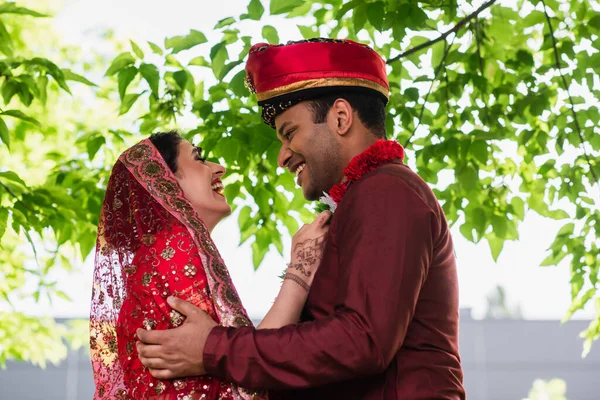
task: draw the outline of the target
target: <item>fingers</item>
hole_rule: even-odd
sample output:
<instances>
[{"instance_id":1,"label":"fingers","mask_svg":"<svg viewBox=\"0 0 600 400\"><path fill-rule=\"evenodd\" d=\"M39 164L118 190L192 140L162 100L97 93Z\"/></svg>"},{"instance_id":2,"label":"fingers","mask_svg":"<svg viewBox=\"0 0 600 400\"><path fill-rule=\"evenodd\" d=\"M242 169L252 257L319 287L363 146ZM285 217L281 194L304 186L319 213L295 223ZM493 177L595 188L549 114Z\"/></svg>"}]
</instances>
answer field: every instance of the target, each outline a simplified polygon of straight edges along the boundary
<instances>
[{"instance_id":1,"label":"fingers","mask_svg":"<svg viewBox=\"0 0 600 400\"><path fill-rule=\"evenodd\" d=\"M168 303L171 307L185 316L189 317L189 316L202 310L190 303L177 297L172 296L167 299Z\"/></svg>"},{"instance_id":2,"label":"fingers","mask_svg":"<svg viewBox=\"0 0 600 400\"><path fill-rule=\"evenodd\" d=\"M148 367L149 369L164 370L168 368L169 364L164 360L160 358L150 358L140 357L140 360L144 366Z\"/></svg>"},{"instance_id":3,"label":"fingers","mask_svg":"<svg viewBox=\"0 0 600 400\"><path fill-rule=\"evenodd\" d=\"M164 344L168 340L169 336L169 332L165 330L166 331L155 330L157 331L153 331L145 330L140 328L136 330L136 334L140 341L146 344L158 344L156 345Z\"/></svg>"},{"instance_id":4,"label":"fingers","mask_svg":"<svg viewBox=\"0 0 600 400\"><path fill-rule=\"evenodd\" d=\"M145 358L163 358L165 354L164 353L164 347L157 345L147 345L137 341L136 345L137 351L140 359Z\"/></svg>"},{"instance_id":5,"label":"fingers","mask_svg":"<svg viewBox=\"0 0 600 400\"><path fill-rule=\"evenodd\" d=\"M324 226L331 217L332 215L330 211L326 210L319 214L315 221L317 227L324 227Z\"/></svg>"},{"instance_id":6,"label":"fingers","mask_svg":"<svg viewBox=\"0 0 600 400\"><path fill-rule=\"evenodd\" d=\"M150 374L155 378L163 380L169 379L173 379L177 378L176 374L172 371L167 369L149 369Z\"/></svg>"}]
</instances>

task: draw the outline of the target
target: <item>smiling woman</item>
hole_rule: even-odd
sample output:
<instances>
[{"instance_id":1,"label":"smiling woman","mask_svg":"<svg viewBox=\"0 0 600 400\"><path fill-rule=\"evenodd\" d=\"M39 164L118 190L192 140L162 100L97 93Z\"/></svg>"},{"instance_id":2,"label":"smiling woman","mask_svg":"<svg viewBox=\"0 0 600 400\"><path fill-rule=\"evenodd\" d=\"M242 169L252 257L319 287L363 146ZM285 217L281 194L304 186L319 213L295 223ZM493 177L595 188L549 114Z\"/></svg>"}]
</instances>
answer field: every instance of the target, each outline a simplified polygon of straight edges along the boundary
<instances>
[{"instance_id":1,"label":"smiling woman","mask_svg":"<svg viewBox=\"0 0 600 400\"><path fill-rule=\"evenodd\" d=\"M178 182L186 197L201 216L210 233L219 221L231 213L231 208L222 193L224 188L221 180L226 171L223 166L206 160L202 155L202 149L181 138L177 132L170 131L151 135L150 140L160 153Z\"/></svg>"},{"instance_id":2,"label":"smiling woman","mask_svg":"<svg viewBox=\"0 0 600 400\"><path fill-rule=\"evenodd\" d=\"M146 368L138 356L136 331L141 328L148 330L168 330L182 325L187 317L169 306L166 298L173 296L186 301L209 316L213 323L228 327L252 326L239 298L228 271L211 237L211 231L220 220L230 213L231 209L222 193L224 168L203 158L201 148L194 146L173 131L153 135L123 153L113 168L101 212L97 240L90 323L90 343L97 398L173 400L183 397L190 400L205 399L261 399L263 394L249 392L234 385L209 376L166 380L157 380L154 370ZM295 260L308 273L301 277L290 271L293 276L285 281L278 298L260 328L275 328L297 322L321 257L310 261ZM323 215L313 229L303 229L303 244L322 238L327 230ZM157 357L148 361L154 363ZM160 365L152 368L163 369Z\"/></svg>"},{"instance_id":3,"label":"smiling woman","mask_svg":"<svg viewBox=\"0 0 600 400\"><path fill-rule=\"evenodd\" d=\"M96 398L138 398L171 399L183 391L194 399L199 397L233 399L242 390L211 377L194 378L162 382L153 378L137 358L135 330L139 328L164 330L182 325L185 317L170 308L165 301L171 294L188 301L203 310L217 323L227 326L251 325L223 262L210 236L210 232L219 221L230 213L230 208L223 196L214 190L225 171L220 165L207 162L201 155L200 150L181 138L175 131L153 135L122 154L113 169L101 213L97 243L91 314L91 349L96 388Z\"/></svg>"}]
</instances>

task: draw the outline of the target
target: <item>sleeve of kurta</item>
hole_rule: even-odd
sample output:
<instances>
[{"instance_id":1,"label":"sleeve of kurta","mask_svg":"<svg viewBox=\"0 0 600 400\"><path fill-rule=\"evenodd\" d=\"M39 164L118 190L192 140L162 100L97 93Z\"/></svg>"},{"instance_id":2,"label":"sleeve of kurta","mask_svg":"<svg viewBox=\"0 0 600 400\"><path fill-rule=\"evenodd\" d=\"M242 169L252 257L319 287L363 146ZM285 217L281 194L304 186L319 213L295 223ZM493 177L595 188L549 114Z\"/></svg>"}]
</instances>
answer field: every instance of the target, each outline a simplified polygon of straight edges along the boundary
<instances>
[{"instance_id":1,"label":"sleeve of kurta","mask_svg":"<svg viewBox=\"0 0 600 400\"><path fill-rule=\"evenodd\" d=\"M340 273L336 289L338 295L335 311L330 317L288 326L276 330L232 329L217 327L212 330L205 345L204 358L205 368L208 373L250 388L285 389L312 387L378 373L387 368L403 341L414 313L421 286L425 280L433 252L434 236L439 224L434 213L413 189L400 178L387 174L375 174L358 182L348 193L338 211L338 229L333 242L338 248Z\"/></svg>"}]
</instances>

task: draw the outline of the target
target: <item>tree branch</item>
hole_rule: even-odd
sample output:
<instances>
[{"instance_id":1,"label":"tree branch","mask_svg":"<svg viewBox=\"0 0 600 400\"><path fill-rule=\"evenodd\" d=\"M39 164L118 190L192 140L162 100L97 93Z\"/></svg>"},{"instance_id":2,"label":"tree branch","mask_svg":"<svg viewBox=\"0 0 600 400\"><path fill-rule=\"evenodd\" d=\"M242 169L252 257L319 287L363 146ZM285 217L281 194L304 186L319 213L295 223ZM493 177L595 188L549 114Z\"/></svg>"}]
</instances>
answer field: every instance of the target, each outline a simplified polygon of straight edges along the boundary
<instances>
[{"instance_id":1,"label":"tree branch","mask_svg":"<svg viewBox=\"0 0 600 400\"><path fill-rule=\"evenodd\" d=\"M483 11L492 5L498 0L489 0L472 13L457 23L454 27L447 31L437 38L419 45L400 54L388 60L386 64L389 64L414 53L431 46L436 43L440 41L445 40L451 33L455 33L457 32L472 19L476 17Z\"/></svg>"},{"instance_id":2,"label":"tree branch","mask_svg":"<svg viewBox=\"0 0 600 400\"><path fill-rule=\"evenodd\" d=\"M555 36L550 17L547 11L545 0L541 0L544 10L553 46L556 66L562 81L564 89L567 93L569 100L576 130L582 146L584 155L590 169L591 174L595 183L600 187L600 183L592 165L591 161L586 149L585 142L577 117L574 104L567 81L561 69L560 62L560 57Z\"/></svg>"},{"instance_id":3,"label":"tree branch","mask_svg":"<svg viewBox=\"0 0 600 400\"><path fill-rule=\"evenodd\" d=\"M477 47L477 53L478 57L480 74L482 78L485 78L484 65L483 59L481 55L481 34L479 26L479 20L480 19L476 18L475 25L475 36ZM483 122L480 114L479 116L480 121L484 123L489 123L490 118L488 104L488 99L486 93L483 91L481 91L481 95L482 99L481 99L484 103L484 108L486 112L486 120Z\"/></svg>"},{"instance_id":4,"label":"tree branch","mask_svg":"<svg viewBox=\"0 0 600 400\"><path fill-rule=\"evenodd\" d=\"M445 48L444 53L442 59L439 64L435 69L434 76L432 80L428 91L424 99L424 103L423 104L418 118L418 122L411 134L405 141L404 146L406 148L420 126L423 117L427 102L428 98L431 93L440 71L444 67L446 59L450 49L452 46L456 37L456 35L450 44L445 43Z\"/></svg>"},{"instance_id":5,"label":"tree branch","mask_svg":"<svg viewBox=\"0 0 600 400\"><path fill-rule=\"evenodd\" d=\"M5 183L0 182L0 186L2 186L7 192L8 193L13 197L19 202L21 202L20 198L13 192L11 188L4 184Z\"/></svg>"}]
</instances>

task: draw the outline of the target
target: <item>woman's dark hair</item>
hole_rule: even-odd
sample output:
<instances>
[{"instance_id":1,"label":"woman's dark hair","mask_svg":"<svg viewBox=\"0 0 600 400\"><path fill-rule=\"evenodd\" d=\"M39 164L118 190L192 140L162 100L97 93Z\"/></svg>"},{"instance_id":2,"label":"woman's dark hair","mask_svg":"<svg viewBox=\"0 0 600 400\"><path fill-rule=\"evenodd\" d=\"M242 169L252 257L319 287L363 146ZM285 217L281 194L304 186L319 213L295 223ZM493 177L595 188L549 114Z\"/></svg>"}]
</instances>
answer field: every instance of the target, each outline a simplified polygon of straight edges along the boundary
<instances>
[{"instance_id":1,"label":"woman's dark hair","mask_svg":"<svg viewBox=\"0 0 600 400\"><path fill-rule=\"evenodd\" d=\"M178 168L177 159L179 151L179 145L182 139L178 132L174 131L167 132L163 132L152 134L149 139L157 149L172 172L176 173Z\"/></svg>"}]
</instances>

